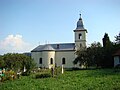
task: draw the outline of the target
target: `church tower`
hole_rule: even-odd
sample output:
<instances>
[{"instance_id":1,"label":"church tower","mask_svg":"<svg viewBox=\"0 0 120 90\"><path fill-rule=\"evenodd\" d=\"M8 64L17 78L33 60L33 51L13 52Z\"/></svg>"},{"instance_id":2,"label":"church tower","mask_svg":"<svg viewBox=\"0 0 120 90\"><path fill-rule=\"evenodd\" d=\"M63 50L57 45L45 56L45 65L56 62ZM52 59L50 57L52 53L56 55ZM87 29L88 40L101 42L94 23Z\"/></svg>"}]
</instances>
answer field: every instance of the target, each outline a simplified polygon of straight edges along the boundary
<instances>
[{"instance_id":1,"label":"church tower","mask_svg":"<svg viewBox=\"0 0 120 90\"><path fill-rule=\"evenodd\" d=\"M80 17L77 23L77 26L75 30L74 29L75 37L75 48L76 50L80 50L82 48L86 47L86 37L87 29L84 28L83 22L81 17L81 13L80 16Z\"/></svg>"}]
</instances>

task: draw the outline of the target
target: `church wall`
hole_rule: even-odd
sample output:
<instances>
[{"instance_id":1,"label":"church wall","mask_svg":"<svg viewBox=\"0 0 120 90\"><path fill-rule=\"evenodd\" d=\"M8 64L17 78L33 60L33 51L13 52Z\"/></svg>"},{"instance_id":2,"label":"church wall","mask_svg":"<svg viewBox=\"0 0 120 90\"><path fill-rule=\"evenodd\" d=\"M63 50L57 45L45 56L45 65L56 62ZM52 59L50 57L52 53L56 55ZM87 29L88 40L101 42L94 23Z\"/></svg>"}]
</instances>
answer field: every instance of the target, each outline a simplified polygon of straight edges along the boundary
<instances>
[{"instance_id":1,"label":"church wall","mask_svg":"<svg viewBox=\"0 0 120 90\"><path fill-rule=\"evenodd\" d=\"M31 52L31 56L34 60L37 65L37 67L41 67L40 63L39 65L39 60L42 56L42 52Z\"/></svg>"},{"instance_id":2,"label":"church wall","mask_svg":"<svg viewBox=\"0 0 120 90\"><path fill-rule=\"evenodd\" d=\"M55 51L43 51L42 53L43 63L44 61L43 65L44 63L44 67L49 68L51 68L55 63ZM51 57L53 60L53 64L51 64L50 59L51 61Z\"/></svg>"},{"instance_id":3,"label":"church wall","mask_svg":"<svg viewBox=\"0 0 120 90\"><path fill-rule=\"evenodd\" d=\"M64 68L70 68L74 67L74 66L73 62L75 58L75 53L74 55L75 51L57 51L56 54L56 58L55 56L56 62L54 62L58 65L56 66L61 66L62 64L62 59L65 58L65 64L63 64L64 66Z\"/></svg>"}]
</instances>

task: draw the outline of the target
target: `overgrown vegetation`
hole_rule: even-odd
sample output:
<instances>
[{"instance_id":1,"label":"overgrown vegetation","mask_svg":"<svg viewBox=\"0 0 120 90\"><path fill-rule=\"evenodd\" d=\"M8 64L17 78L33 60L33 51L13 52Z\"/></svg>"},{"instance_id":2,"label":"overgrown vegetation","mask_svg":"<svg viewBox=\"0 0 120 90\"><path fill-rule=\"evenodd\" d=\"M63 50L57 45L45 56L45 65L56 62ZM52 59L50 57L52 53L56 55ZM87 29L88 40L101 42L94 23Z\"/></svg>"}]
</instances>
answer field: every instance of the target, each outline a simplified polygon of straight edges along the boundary
<instances>
[{"instance_id":1,"label":"overgrown vegetation","mask_svg":"<svg viewBox=\"0 0 120 90\"><path fill-rule=\"evenodd\" d=\"M18 73L23 75L26 76L30 75L31 70L34 68L35 64L33 60L34 59L30 59L32 58L23 54L11 53L7 53L9 54L6 54L2 56L0 56L0 81L3 81L1 82L8 80L12 80L16 79Z\"/></svg>"},{"instance_id":2,"label":"overgrown vegetation","mask_svg":"<svg viewBox=\"0 0 120 90\"><path fill-rule=\"evenodd\" d=\"M28 76L23 76L19 79L12 81L7 81L3 83L0 83L0 90L120 90L120 71L116 72L115 69L97 69L95 70L85 70L69 71L65 71L65 73L56 77L44 78L38 79L32 78L36 75L35 74Z\"/></svg>"}]
</instances>

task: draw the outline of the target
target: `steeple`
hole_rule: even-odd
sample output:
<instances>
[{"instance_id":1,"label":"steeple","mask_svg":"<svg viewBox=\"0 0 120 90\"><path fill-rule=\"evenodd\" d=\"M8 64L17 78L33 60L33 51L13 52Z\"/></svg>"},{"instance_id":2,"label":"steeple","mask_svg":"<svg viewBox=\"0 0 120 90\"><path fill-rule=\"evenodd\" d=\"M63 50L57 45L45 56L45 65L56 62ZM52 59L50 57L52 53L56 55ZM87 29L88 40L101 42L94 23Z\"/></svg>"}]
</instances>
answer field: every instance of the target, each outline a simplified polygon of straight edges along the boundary
<instances>
[{"instance_id":1,"label":"steeple","mask_svg":"<svg viewBox=\"0 0 120 90\"><path fill-rule=\"evenodd\" d=\"M80 17L78 21L77 22L77 26L75 30L74 29L75 39L75 49L78 50L84 47L86 47L86 37L87 29L85 29L83 23L82 18L80 13Z\"/></svg>"},{"instance_id":2,"label":"steeple","mask_svg":"<svg viewBox=\"0 0 120 90\"><path fill-rule=\"evenodd\" d=\"M77 25L76 29L79 30L83 30L84 28L83 22L81 17L81 13L80 16L80 17L77 23Z\"/></svg>"}]
</instances>

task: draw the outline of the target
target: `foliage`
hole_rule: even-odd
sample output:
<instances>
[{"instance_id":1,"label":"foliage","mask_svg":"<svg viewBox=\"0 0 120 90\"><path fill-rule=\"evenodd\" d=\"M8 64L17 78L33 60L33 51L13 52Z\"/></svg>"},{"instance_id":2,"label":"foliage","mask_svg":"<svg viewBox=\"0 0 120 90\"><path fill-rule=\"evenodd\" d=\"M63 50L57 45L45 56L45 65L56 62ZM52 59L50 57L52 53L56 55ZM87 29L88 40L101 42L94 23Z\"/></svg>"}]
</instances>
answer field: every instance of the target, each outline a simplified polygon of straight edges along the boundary
<instances>
[{"instance_id":1,"label":"foliage","mask_svg":"<svg viewBox=\"0 0 120 90\"><path fill-rule=\"evenodd\" d=\"M86 49L85 48L81 50L77 51L77 53L78 57L72 62L75 64L77 64L79 62L81 67L81 65L87 66L86 67L86 68L90 66L97 66L97 67L101 65L101 62L103 53L102 50L103 52L101 44L98 42L97 43L95 42L91 44L91 46Z\"/></svg>"},{"instance_id":2,"label":"foliage","mask_svg":"<svg viewBox=\"0 0 120 90\"><path fill-rule=\"evenodd\" d=\"M32 58L23 54L13 53L9 53L7 54L6 54L2 56L2 60L3 60L5 65L3 66L6 68L14 70L16 73L18 70L22 70L23 72L25 66L26 69L28 74L28 71L29 73L31 69L34 68L35 64L33 59L30 59Z\"/></svg>"},{"instance_id":3,"label":"foliage","mask_svg":"<svg viewBox=\"0 0 120 90\"><path fill-rule=\"evenodd\" d=\"M92 66L96 66L97 68L100 67L105 68L109 68L113 67L113 62L114 64L113 57L113 53L120 48L120 44L115 44L111 42L107 33L105 33L103 40L103 48L102 46L99 42L95 43L97 42L92 43L91 46L85 49L79 49L81 50L77 51L77 55L78 57L72 62L75 64L77 64L79 61L80 65L85 65L87 67Z\"/></svg>"},{"instance_id":4,"label":"foliage","mask_svg":"<svg viewBox=\"0 0 120 90\"><path fill-rule=\"evenodd\" d=\"M116 44L120 44L120 32L119 34L115 36L115 38Z\"/></svg>"},{"instance_id":5,"label":"foliage","mask_svg":"<svg viewBox=\"0 0 120 90\"><path fill-rule=\"evenodd\" d=\"M114 72L114 69L97 69L95 70L85 70L71 71L67 71L63 74L57 77L53 78L52 77L48 78L39 79L31 78L34 76L22 76L21 78L14 81L7 81L3 83L0 83L0 90L120 90L120 72Z\"/></svg>"},{"instance_id":6,"label":"foliage","mask_svg":"<svg viewBox=\"0 0 120 90\"><path fill-rule=\"evenodd\" d=\"M110 45L108 44L111 44L109 37L107 33L105 33L103 40L103 47L106 47Z\"/></svg>"},{"instance_id":7,"label":"foliage","mask_svg":"<svg viewBox=\"0 0 120 90\"><path fill-rule=\"evenodd\" d=\"M42 73L40 74L36 74L35 78L37 79L40 78L46 78L51 77L51 74L49 73Z\"/></svg>"},{"instance_id":8,"label":"foliage","mask_svg":"<svg viewBox=\"0 0 120 90\"><path fill-rule=\"evenodd\" d=\"M113 43L109 40L111 39L107 39L109 38L108 34L105 33L103 40L103 51L104 49L103 56L104 54L103 61L103 66L101 67L113 67L113 60L112 55L114 50ZM104 44L104 42L105 42L105 43Z\"/></svg>"},{"instance_id":9,"label":"foliage","mask_svg":"<svg viewBox=\"0 0 120 90\"><path fill-rule=\"evenodd\" d=\"M5 63L3 59L3 56L0 56L0 68L1 68L5 67Z\"/></svg>"},{"instance_id":10,"label":"foliage","mask_svg":"<svg viewBox=\"0 0 120 90\"><path fill-rule=\"evenodd\" d=\"M16 73L14 71L10 70L6 71L2 74L4 75L0 77L3 79L1 80L2 82L8 80L12 80L16 79Z\"/></svg>"}]
</instances>

